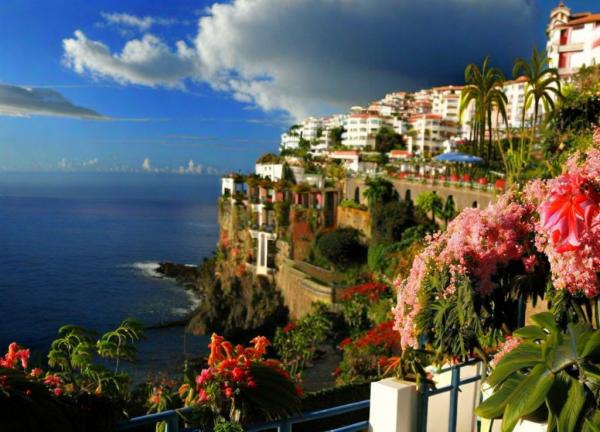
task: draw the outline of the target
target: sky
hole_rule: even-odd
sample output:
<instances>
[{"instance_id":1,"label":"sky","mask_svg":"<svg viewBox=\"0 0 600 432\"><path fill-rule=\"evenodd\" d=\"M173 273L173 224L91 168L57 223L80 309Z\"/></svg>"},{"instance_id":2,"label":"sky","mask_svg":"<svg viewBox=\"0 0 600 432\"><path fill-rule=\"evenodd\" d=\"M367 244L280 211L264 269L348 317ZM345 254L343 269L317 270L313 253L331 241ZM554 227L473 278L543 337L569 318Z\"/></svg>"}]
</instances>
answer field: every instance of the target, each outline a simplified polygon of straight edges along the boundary
<instances>
[{"instance_id":1,"label":"sky","mask_svg":"<svg viewBox=\"0 0 600 432\"><path fill-rule=\"evenodd\" d=\"M559 2L550 0L224 0L1 0L0 5L0 171L120 171L146 173L167 172L195 175L250 169L259 154L277 150L280 134L303 116L346 112L350 106L364 104L394 90L417 90L432 85L461 84L465 66L490 54L493 63L509 74L514 57L528 57L533 47L545 45L545 29L550 9ZM600 11L598 0L573 0L565 2L574 10Z\"/></svg>"}]
</instances>

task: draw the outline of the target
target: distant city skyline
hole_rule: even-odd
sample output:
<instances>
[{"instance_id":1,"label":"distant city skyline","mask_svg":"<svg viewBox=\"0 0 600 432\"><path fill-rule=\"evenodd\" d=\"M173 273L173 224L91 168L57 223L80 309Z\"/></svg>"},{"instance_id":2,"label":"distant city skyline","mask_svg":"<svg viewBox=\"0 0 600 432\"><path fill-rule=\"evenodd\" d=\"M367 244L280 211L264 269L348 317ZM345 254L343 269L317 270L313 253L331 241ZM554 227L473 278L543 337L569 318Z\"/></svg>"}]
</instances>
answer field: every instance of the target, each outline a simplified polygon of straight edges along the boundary
<instances>
[{"instance_id":1,"label":"distant city skyline","mask_svg":"<svg viewBox=\"0 0 600 432\"><path fill-rule=\"evenodd\" d=\"M365 104L394 90L415 90L432 85L461 84L464 67L471 62L480 63L486 54L509 75L512 59L530 54L533 45L543 48L549 12L559 2L542 0L459 0L414 2L406 0L334 0L327 2L315 0L237 0L226 2L181 0L169 2L151 1L59 1L7 0L0 4L0 147L0 171L85 171L168 172L184 174L211 174L248 169L260 153L277 150L280 134L293 122L304 116L345 112L351 105ZM599 9L593 0L566 1L574 11Z\"/></svg>"}]
</instances>

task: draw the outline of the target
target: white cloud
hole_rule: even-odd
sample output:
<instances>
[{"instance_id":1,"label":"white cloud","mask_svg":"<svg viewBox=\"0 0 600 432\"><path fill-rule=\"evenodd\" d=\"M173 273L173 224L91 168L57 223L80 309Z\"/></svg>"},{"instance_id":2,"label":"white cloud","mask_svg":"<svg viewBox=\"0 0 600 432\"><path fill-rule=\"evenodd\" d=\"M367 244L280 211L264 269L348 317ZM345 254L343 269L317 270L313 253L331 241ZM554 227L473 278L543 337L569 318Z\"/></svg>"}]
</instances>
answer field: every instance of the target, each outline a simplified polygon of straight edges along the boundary
<instances>
[{"instance_id":1,"label":"white cloud","mask_svg":"<svg viewBox=\"0 0 600 432\"><path fill-rule=\"evenodd\" d=\"M101 14L107 24L114 25L119 25L136 28L140 31L148 31L151 27L156 25L167 26L177 23L177 20L169 18L165 18L148 16L141 17L125 13L112 13L102 12Z\"/></svg>"},{"instance_id":2,"label":"white cloud","mask_svg":"<svg viewBox=\"0 0 600 432\"><path fill-rule=\"evenodd\" d=\"M55 90L48 88L41 88L25 87L0 83L0 115L15 116L26 116L36 115L53 116L72 117L84 119L105 120L109 120L109 117L104 116L93 110L75 105L60 93Z\"/></svg>"},{"instance_id":3,"label":"white cloud","mask_svg":"<svg viewBox=\"0 0 600 432\"><path fill-rule=\"evenodd\" d=\"M142 164L142 169L145 171L153 171L152 164L151 166L151 161L149 158L145 158Z\"/></svg>"},{"instance_id":4,"label":"white cloud","mask_svg":"<svg viewBox=\"0 0 600 432\"><path fill-rule=\"evenodd\" d=\"M174 52L167 45L154 35L146 34L140 39L133 39L127 42L120 54L112 54L107 46L100 42L89 40L82 31L78 30L74 33L75 38L63 39L64 63L80 74L88 73L97 78L104 77L113 79L121 84L138 84L150 86L183 87L182 80L195 74L197 58L194 50L190 48L182 41L177 42Z\"/></svg>"},{"instance_id":5,"label":"white cloud","mask_svg":"<svg viewBox=\"0 0 600 432\"><path fill-rule=\"evenodd\" d=\"M527 55L537 36L532 2L528 0L380 0L233 0L213 4L200 19L194 48L180 41L173 51L157 37L149 35L128 41L121 52L113 54L105 44L87 39L81 31L75 32L75 38L63 40L66 61L75 71L113 79L119 82L155 86L180 87L188 79L205 82L215 89L230 93L239 101L256 105L266 111L284 110L296 117L345 109L352 104L365 103L391 90L416 88L461 81L466 64L480 61L490 53L495 63L507 68L514 57Z\"/></svg>"}]
</instances>

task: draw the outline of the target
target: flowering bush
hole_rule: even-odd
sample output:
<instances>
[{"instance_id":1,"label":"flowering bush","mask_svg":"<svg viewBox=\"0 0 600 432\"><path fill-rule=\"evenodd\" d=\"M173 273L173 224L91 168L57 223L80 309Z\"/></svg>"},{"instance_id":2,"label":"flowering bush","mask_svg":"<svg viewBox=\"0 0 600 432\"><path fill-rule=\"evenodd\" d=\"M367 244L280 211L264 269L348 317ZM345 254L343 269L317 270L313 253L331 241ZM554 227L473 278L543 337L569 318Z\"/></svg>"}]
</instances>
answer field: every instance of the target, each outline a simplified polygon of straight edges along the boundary
<instances>
[{"instance_id":1,"label":"flowering bush","mask_svg":"<svg viewBox=\"0 0 600 432\"><path fill-rule=\"evenodd\" d=\"M391 291L387 285L375 282L369 282L360 285L347 288L341 293L340 298L343 308L343 313L344 319L353 335L357 335L372 325L370 318L369 313L374 304L384 303L387 305L391 297ZM383 307L389 309L388 305Z\"/></svg>"},{"instance_id":2,"label":"flowering bush","mask_svg":"<svg viewBox=\"0 0 600 432\"><path fill-rule=\"evenodd\" d=\"M420 339L437 354L439 361L466 357L495 347L502 336L502 332L515 327L515 313L518 299L543 295L547 279L552 282L555 307L568 308L572 306L580 319L592 320L591 308L586 314L578 306L578 297L595 298L599 293L600 246L600 149L591 149L582 158L577 154L566 163L566 173L557 178L546 181L535 180L526 186L523 193L507 192L486 209L466 209L448 226L447 231L429 238L427 247L415 260L408 278L397 280L398 298L395 313L402 348L416 348Z\"/></svg>"},{"instance_id":3,"label":"flowering bush","mask_svg":"<svg viewBox=\"0 0 600 432\"><path fill-rule=\"evenodd\" d=\"M301 388L291 381L289 374L278 360L264 358L270 342L262 335L251 340L252 346L246 347L240 345L234 346L219 335L213 333L209 347L208 367L204 369L195 377L195 387L185 384L179 390L180 396L191 404L197 404L210 407L216 415L237 422L243 422L257 415L269 419L292 415L299 412Z\"/></svg>"},{"instance_id":4,"label":"flowering bush","mask_svg":"<svg viewBox=\"0 0 600 432\"><path fill-rule=\"evenodd\" d=\"M313 359L319 346L324 343L332 327L331 321L327 315L327 306L321 303L315 303L310 313L298 321L288 323L285 327L277 329L274 340L274 346L286 370L295 377L299 378L304 368L308 366Z\"/></svg>"},{"instance_id":5,"label":"flowering bush","mask_svg":"<svg viewBox=\"0 0 600 432\"><path fill-rule=\"evenodd\" d=\"M382 377L387 370L391 358L398 356L400 353L400 344L394 326L393 319L373 327L354 339L349 338L345 339L339 344L339 348L343 351L343 358L335 372L337 382L341 384L373 380Z\"/></svg>"}]
</instances>

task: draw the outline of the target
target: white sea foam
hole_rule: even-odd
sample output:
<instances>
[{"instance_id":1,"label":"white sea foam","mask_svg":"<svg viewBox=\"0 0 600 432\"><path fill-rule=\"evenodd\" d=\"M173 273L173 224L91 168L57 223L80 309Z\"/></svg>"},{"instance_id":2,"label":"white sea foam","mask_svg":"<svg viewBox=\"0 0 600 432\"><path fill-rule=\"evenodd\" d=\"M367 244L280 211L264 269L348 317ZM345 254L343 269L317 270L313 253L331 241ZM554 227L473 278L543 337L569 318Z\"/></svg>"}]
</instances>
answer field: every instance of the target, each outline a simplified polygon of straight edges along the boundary
<instances>
[{"instance_id":1,"label":"white sea foam","mask_svg":"<svg viewBox=\"0 0 600 432\"><path fill-rule=\"evenodd\" d=\"M144 276L156 278L163 278L163 275L156 270L160 267L158 262L137 262L132 264L131 263L131 267L141 272Z\"/></svg>"}]
</instances>

